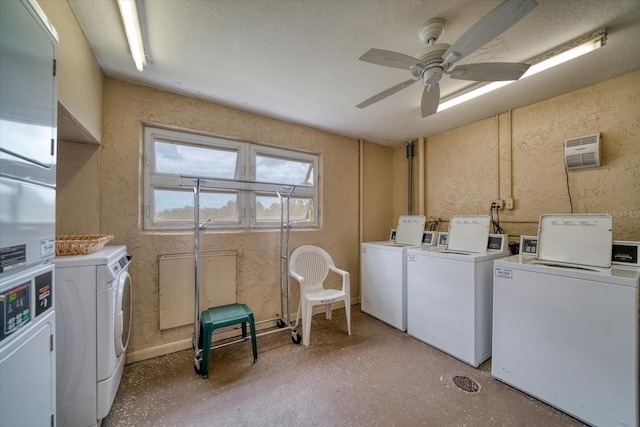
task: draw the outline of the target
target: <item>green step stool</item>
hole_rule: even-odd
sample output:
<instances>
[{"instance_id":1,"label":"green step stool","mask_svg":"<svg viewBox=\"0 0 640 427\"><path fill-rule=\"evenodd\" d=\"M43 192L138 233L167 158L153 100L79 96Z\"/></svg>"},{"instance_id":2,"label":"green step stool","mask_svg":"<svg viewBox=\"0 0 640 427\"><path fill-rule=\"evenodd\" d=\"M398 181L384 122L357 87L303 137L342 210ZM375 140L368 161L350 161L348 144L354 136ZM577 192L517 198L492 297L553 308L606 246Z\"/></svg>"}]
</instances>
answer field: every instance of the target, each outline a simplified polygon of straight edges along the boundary
<instances>
[{"instance_id":1,"label":"green step stool","mask_svg":"<svg viewBox=\"0 0 640 427\"><path fill-rule=\"evenodd\" d=\"M247 339L246 326L249 322L253 353L254 363L258 361L256 336L254 316L252 310L245 304L235 303L222 306L210 308L202 313L201 321L202 355L202 360L200 370L203 379L208 378L212 335L215 329L229 326L241 323L242 335L243 339Z\"/></svg>"}]
</instances>

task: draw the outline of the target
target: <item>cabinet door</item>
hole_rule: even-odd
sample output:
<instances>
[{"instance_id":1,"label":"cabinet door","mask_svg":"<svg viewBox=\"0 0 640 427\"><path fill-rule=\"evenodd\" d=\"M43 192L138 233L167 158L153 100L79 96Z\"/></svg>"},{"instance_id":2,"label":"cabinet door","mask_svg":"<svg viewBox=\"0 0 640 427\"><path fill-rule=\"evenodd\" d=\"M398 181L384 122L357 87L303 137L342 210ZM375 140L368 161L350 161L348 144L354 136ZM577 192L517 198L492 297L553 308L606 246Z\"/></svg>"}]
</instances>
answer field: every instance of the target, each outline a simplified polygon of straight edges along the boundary
<instances>
[{"instance_id":1,"label":"cabinet door","mask_svg":"<svg viewBox=\"0 0 640 427\"><path fill-rule=\"evenodd\" d=\"M53 323L44 323L31 327L0 352L0 404L1 424L8 426L52 426L52 417L55 412L55 364L54 353L51 349L51 337L53 333Z\"/></svg>"},{"instance_id":2,"label":"cabinet door","mask_svg":"<svg viewBox=\"0 0 640 427\"><path fill-rule=\"evenodd\" d=\"M57 42L35 9L39 7L28 2L12 1L0 1L0 157L4 172L13 173L10 168L21 168L20 162L27 162L48 168L54 164L57 127L57 90L54 63L57 53ZM12 154L16 159L7 160L3 152Z\"/></svg>"}]
</instances>

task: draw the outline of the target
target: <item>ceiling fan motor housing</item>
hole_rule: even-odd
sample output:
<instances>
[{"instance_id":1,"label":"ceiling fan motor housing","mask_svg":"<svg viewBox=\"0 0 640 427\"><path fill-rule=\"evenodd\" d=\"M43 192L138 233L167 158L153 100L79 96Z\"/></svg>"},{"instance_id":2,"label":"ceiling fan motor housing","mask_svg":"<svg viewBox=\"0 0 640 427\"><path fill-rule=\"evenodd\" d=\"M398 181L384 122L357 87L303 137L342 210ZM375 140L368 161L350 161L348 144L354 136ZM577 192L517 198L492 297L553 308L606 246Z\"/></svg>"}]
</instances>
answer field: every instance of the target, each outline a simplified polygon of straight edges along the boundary
<instances>
[{"instance_id":1,"label":"ceiling fan motor housing","mask_svg":"<svg viewBox=\"0 0 640 427\"><path fill-rule=\"evenodd\" d=\"M442 67L443 60L442 56L450 46L446 44L438 44L427 47L420 57L420 63L416 67L411 69L412 73L415 77L422 77L424 85L432 84L439 82L444 72L443 65Z\"/></svg>"},{"instance_id":2,"label":"ceiling fan motor housing","mask_svg":"<svg viewBox=\"0 0 640 427\"><path fill-rule=\"evenodd\" d=\"M434 66L425 70L423 76L423 83L426 85L437 83L439 82L443 74L443 68L440 66Z\"/></svg>"}]
</instances>

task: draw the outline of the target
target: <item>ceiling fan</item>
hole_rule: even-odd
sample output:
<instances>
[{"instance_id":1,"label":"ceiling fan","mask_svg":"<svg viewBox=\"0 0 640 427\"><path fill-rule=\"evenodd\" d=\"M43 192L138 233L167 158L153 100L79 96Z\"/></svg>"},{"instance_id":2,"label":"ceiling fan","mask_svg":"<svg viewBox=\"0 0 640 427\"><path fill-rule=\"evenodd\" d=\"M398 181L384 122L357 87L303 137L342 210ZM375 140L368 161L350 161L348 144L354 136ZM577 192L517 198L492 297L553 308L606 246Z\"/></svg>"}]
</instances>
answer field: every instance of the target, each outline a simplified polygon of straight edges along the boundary
<instances>
[{"instance_id":1,"label":"ceiling fan","mask_svg":"<svg viewBox=\"0 0 640 427\"><path fill-rule=\"evenodd\" d=\"M460 65L451 69L456 62L467 56L501 34L516 23L537 6L536 0L506 0L475 24L452 45L436 43L444 30L447 21L439 18L430 20L423 24L418 31L418 38L428 46L419 58L387 50L371 49L361 56L359 60L385 66L409 70L414 77L383 91L357 105L358 108L364 108L400 91L421 80L425 83L421 103L421 114L423 118L435 114L439 106L440 96L439 82L444 74L455 79L477 81L496 81L517 80L529 69L529 64L497 62Z\"/></svg>"}]
</instances>

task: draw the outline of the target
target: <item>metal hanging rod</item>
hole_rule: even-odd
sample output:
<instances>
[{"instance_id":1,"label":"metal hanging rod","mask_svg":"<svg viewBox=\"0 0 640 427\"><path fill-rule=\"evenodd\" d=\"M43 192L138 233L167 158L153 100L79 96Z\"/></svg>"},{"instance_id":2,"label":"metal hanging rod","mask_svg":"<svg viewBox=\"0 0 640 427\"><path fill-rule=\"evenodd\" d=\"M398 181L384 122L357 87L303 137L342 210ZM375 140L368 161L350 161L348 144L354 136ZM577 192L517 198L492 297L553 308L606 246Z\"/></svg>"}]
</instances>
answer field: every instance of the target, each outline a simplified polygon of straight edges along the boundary
<instances>
[{"instance_id":1,"label":"metal hanging rod","mask_svg":"<svg viewBox=\"0 0 640 427\"><path fill-rule=\"evenodd\" d=\"M211 190L218 190L234 192L255 192L267 194L271 194L278 195L283 193L276 190L249 189L243 188L228 187L214 186L207 186L200 184L200 190L206 189ZM187 188L192 189L193 185L180 184L180 188ZM284 189L288 190L293 187L285 188Z\"/></svg>"},{"instance_id":2,"label":"metal hanging rod","mask_svg":"<svg viewBox=\"0 0 640 427\"><path fill-rule=\"evenodd\" d=\"M281 183L262 181L246 180L225 178L221 178L202 176L181 175L181 178L197 180L204 181L214 181L227 182L249 184L251 184L277 186L288 188L308 188L311 186L307 185L297 184Z\"/></svg>"}]
</instances>

